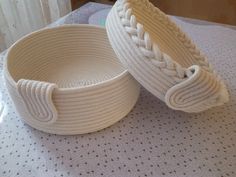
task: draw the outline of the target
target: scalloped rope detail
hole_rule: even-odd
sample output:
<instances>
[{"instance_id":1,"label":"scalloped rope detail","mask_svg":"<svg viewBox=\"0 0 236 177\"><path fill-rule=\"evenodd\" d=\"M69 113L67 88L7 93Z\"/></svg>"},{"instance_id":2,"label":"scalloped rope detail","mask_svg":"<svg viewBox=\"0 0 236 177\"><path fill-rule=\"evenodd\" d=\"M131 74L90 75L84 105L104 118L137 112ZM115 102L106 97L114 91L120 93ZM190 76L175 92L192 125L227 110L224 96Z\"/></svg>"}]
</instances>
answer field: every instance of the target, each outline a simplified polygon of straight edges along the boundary
<instances>
[{"instance_id":1,"label":"scalloped rope detail","mask_svg":"<svg viewBox=\"0 0 236 177\"><path fill-rule=\"evenodd\" d=\"M143 25L142 25L136 21L136 17L132 13L132 9L130 8L130 4L128 0L122 2L117 0L117 11L120 18L123 26L125 30L131 37L133 41L139 48L145 57L149 58L154 65L158 67L167 75L173 78L177 82L181 82L187 78L185 77L191 77L192 73L189 69L183 67L172 59L168 54L162 53L158 46L154 43L152 41L150 37L148 32L144 31ZM192 41L187 41L184 32L183 34L180 30L176 31L175 32L183 43L198 60L199 65L203 67L206 71L212 71L211 67L207 61L202 58L204 58L199 51L196 51L196 47L190 42ZM147 2L148 3L144 4L152 9L156 9L151 3ZM171 25L167 25L173 30L174 27Z\"/></svg>"},{"instance_id":2,"label":"scalloped rope detail","mask_svg":"<svg viewBox=\"0 0 236 177\"><path fill-rule=\"evenodd\" d=\"M25 104L28 111L31 115L33 118L42 123L52 123L56 121L57 117L57 111L53 103L52 98L52 93L55 88L57 88L57 85L55 84L44 82L30 80L20 79L17 83L17 89Z\"/></svg>"},{"instance_id":3,"label":"scalloped rope detail","mask_svg":"<svg viewBox=\"0 0 236 177\"><path fill-rule=\"evenodd\" d=\"M225 89L222 85L221 82L218 81L213 74L208 72L204 70L200 67L196 65L194 65L189 69L193 69L195 71L193 75L189 78L181 83L174 86L170 88L167 92L165 96L165 101L167 105L173 109L179 110L183 110L186 112L197 112L205 110L211 108L211 107L220 105L228 101L228 94Z\"/></svg>"}]
</instances>

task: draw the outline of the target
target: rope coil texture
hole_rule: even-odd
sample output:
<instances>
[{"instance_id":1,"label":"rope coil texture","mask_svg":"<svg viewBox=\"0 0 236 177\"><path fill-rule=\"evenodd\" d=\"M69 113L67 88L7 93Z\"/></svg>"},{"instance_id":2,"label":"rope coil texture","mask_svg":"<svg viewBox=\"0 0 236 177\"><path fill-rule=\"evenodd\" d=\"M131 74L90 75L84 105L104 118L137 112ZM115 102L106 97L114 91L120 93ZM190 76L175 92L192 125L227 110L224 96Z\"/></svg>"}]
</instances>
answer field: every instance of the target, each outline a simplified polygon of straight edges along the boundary
<instances>
[{"instance_id":1,"label":"rope coil texture","mask_svg":"<svg viewBox=\"0 0 236 177\"><path fill-rule=\"evenodd\" d=\"M224 84L215 73L203 54L198 50L194 44L166 15L146 0L124 0L122 1L117 1L108 16L106 26L107 26L108 36L113 47L120 60L128 69L131 74L145 87L156 96L165 101L167 105L173 109L180 110L187 112L200 112L215 106L219 106L228 101L228 94ZM149 34L139 20L139 15L145 16L147 12L151 16L153 23L161 23L165 25L166 30L171 31L173 36L177 37L177 38L191 55L194 60L188 68L184 67L177 62L166 53L162 52L157 43L154 42ZM174 38L169 38L165 41L174 40ZM137 70L142 70L142 72L135 71L135 66ZM127 44L124 48L120 44L124 45ZM149 82L144 80L153 80ZM163 34L155 34L158 35L165 35ZM138 14L136 18L135 13ZM163 31L164 29L159 29ZM184 95L179 93L184 93Z\"/></svg>"},{"instance_id":2,"label":"rope coil texture","mask_svg":"<svg viewBox=\"0 0 236 177\"><path fill-rule=\"evenodd\" d=\"M46 123L53 123L56 121L57 117L57 111L52 100L52 93L55 88L57 88L56 84L49 83L36 81L22 79L17 82L17 88L20 95L31 115L34 118L41 122Z\"/></svg>"},{"instance_id":3,"label":"rope coil texture","mask_svg":"<svg viewBox=\"0 0 236 177\"><path fill-rule=\"evenodd\" d=\"M120 63L110 45L104 28L87 25L66 25L66 26L44 29L29 35L19 41L8 51L4 74L6 85L14 103L17 111L25 122L37 129L50 133L66 135L81 134L97 131L107 127L118 121L128 114L135 104L138 98L140 90L140 85L128 72Z\"/></svg>"}]
</instances>

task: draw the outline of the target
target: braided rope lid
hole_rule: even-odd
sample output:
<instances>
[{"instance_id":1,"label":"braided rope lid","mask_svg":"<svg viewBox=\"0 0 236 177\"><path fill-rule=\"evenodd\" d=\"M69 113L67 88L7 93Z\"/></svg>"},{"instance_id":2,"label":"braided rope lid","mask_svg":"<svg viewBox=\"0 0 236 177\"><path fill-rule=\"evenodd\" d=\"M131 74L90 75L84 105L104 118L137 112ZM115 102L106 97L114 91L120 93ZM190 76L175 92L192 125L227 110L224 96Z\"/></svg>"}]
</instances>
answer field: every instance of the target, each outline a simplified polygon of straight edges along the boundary
<instances>
[{"instance_id":1,"label":"braided rope lid","mask_svg":"<svg viewBox=\"0 0 236 177\"><path fill-rule=\"evenodd\" d=\"M116 54L122 63L134 77L141 84L149 91L167 104L170 108L187 112L200 112L216 106L220 106L229 100L229 95L224 83L220 78L213 70L206 58L180 28L165 14L147 0L118 0L115 4L107 17L106 26L109 40Z\"/></svg>"}]
</instances>

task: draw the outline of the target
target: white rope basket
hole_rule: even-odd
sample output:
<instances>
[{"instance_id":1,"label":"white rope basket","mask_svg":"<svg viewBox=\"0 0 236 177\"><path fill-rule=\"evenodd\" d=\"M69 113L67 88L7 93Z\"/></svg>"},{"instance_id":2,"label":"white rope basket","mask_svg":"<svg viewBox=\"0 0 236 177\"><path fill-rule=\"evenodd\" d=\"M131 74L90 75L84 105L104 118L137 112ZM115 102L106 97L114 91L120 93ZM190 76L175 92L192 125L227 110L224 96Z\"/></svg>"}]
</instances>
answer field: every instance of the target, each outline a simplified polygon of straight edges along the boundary
<instances>
[{"instance_id":1,"label":"white rope basket","mask_svg":"<svg viewBox=\"0 0 236 177\"><path fill-rule=\"evenodd\" d=\"M108 16L106 24L109 40L115 52L122 63L135 78L139 82L148 90L153 94L165 102L170 108L187 112L198 112L203 111L212 107L221 105L228 101L228 93L222 80L215 74L207 61L205 56L201 53L191 41L177 26L171 19L153 5L147 0L124 0L116 2Z\"/></svg>"},{"instance_id":2,"label":"white rope basket","mask_svg":"<svg viewBox=\"0 0 236 177\"><path fill-rule=\"evenodd\" d=\"M79 134L91 132L99 130L109 126L118 121L130 112L137 100L140 91L138 82L125 70L117 58L109 43L105 29L99 27L84 25L70 25L59 27L37 31L25 37L14 44L9 50L7 56L4 73L7 87L17 110L26 123L40 130L51 133L68 135L71 134Z\"/></svg>"}]
</instances>

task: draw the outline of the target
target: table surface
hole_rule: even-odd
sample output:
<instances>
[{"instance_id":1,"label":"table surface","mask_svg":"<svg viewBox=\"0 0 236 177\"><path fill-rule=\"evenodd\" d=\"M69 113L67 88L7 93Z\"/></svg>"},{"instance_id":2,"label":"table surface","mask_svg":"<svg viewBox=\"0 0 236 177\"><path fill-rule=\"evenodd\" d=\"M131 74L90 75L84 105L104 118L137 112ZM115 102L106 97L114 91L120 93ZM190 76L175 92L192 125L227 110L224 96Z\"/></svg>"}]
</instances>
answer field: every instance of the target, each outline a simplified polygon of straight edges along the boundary
<instances>
[{"instance_id":1,"label":"table surface","mask_svg":"<svg viewBox=\"0 0 236 177\"><path fill-rule=\"evenodd\" d=\"M211 63L227 84L230 94L230 102L223 106L196 114L189 114L171 110L162 102L142 88L140 97L134 109L123 119L114 125L101 131L89 134L72 136L61 136L44 133L30 127L22 121L16 112L3 83L1 74L0 89L0 127L0 177L22 176L48 177L57 176L61 177L70 176L81 176L96 177L100 176L111 177L137 177L141 176L170 177L236 177L236 64L236 31L216 24L180 18L172 17L175 22L186 32L206 55ZM59 20L50 26L75 23L91 23L104 26L106 16L111 6L93 3L89 3ZM0 72L2 75L2 67L3 55L0 56Z\"/></svg>"}]
</instances>

